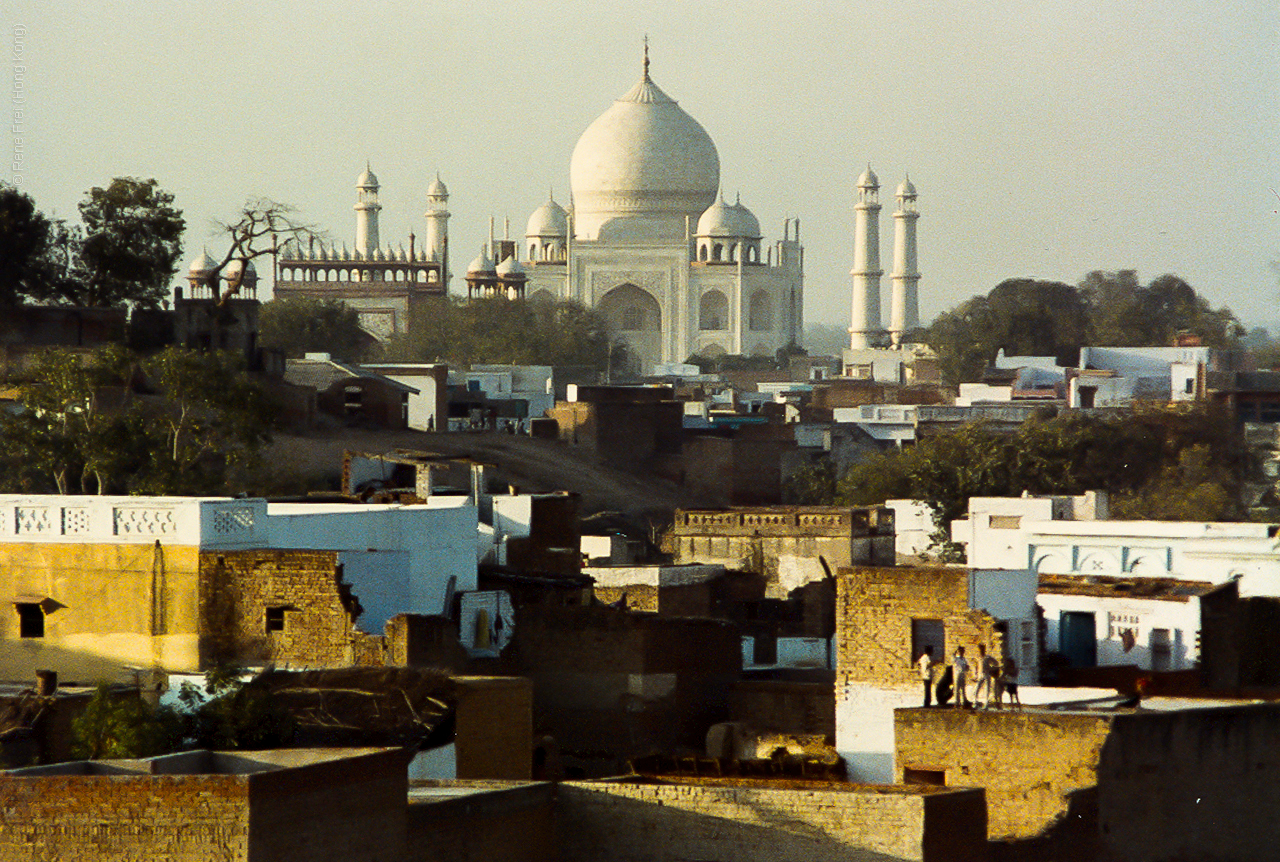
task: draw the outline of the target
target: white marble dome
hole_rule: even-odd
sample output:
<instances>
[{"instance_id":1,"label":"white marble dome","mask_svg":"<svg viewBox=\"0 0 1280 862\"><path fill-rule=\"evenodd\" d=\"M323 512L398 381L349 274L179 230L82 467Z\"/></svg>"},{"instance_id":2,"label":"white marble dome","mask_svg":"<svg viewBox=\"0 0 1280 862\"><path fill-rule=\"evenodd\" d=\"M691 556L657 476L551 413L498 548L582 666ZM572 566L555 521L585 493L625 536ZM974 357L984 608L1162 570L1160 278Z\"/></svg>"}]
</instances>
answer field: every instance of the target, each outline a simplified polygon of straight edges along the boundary
<instances>
[{"instance_id":1,"label":"white marble dome","mask_svg":"<svg viewBox=\"0 0 1280 862\"><path fill-rule=\"evenodd\" d=\"M698 218L716 199L719 183L719 157L714 142L703 127L651 81L647 73L640 82L589 125L576 144L571 160L570 173L576 233L586 239L598 239L601 228L613 220L641 216L651 229L661 235L683 235L685 217Z\"/></svg>"},{"instance_id":2,"label":"white marble dome","mask_svg":"<svg viewBox=\"0 0 1280 862\"><path fill-rule=\"evenodd\" d=\"M206 274L216 268L217 264L211 257L206 249L196 258L191 263L188 270L191 275L201 275Z\"/></svg>"},{"instance_id":3,"label":"white marble dome","mask_svg":"<svg viewBox=\"0 0 1280 862\"><path fill-rule=\"evenodd\" d=\"M551 198L534 212L528 220L525 233L527 237L566 237L568 232L567 211Z\"/></svg>"},{"instance_id":4,"label":"white marble dome","mask_svg":"<svg viewBox=\"0 0 1280 862\"><path fill-rule=\"evenodd\" d=\"M376 189L380 186L377 178L368 165L366 168L359 176L356 183L357 188L369 188Z\"/></svg>"}]
</instances>

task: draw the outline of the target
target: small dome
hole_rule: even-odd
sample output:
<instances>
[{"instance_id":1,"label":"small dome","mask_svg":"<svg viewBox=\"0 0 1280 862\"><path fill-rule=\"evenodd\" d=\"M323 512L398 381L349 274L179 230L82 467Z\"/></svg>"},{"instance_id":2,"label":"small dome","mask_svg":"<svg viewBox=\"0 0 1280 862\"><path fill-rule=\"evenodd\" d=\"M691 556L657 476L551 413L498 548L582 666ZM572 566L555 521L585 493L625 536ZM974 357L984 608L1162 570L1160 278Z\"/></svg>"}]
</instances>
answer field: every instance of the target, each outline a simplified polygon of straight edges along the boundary
<instances>
[{"instance_id":1,"label":"small dome","mask_svg":"<svg viewBox=\"0 0 1280 862\"><path fill-rule=\"evenodd\" d=\"M502 263L498 265L496 271L499 276L508 277L523 275L525 271L524 267L516 260L514 256L508 256Z\"/></svg>"},{"instance_id":2,"label":"small dome","mask_svg":"<svg viewBox=\"0 0 1280 862\"><path fill-rule=\"evenodd\" d=\"M230 284L239 278L242 265L246 268L241 283L246 286L251 286L257 283L258 277L255 266L251 260L246 262L236 259L229 262L223 270L223 280Z\"/></svg>"},{"instance_id":3,"label":"small dome","mask_svg":"<svg viewBox=\"0 0 1280 862\"><path fill-rule=\"evenodd\" d=\"M727 204L721 197L699 217L696 236L733 237L757 239L761 236L759 222L749 210L738 202L732 205Z\"/></svg>"},{"instance_id":4,"label":"small dome","mask_svg":"<svg viewBox=\"0 0 1280 862\"><path fill-rule=\"evenodd\" d=\"M427 197L440 197L444 198L448 197L448 190L446 186L442 181L437 173L434 179L429 186L427 192Z\"/></svg>"},{"instance_id":5,"label":"small dome","mask_svg":"<svg viewBox=\"0 0 1280 862\"><path fill-rule=\"evenodd\" d=\"M480 254L468 265L467 274L494 274L494 265L488 256L486 249L482 247Z\"/></svg>"},{"instance_id":6,"label":"small dome","mask_svg":"<svg viewBox=\"0 0 1280 862\"><path fill-rule=\"evenodd\" d=\"M204 274L208 273L217 267L217 262L213 260L205 248L200 255L191 262L189 269L189 273L193 275Z\"/></svg>"},{"instance_id":7,"label":"small dome","mask_svg":"<svg viewBox=\"0 0 1280 862\"><path fill-rule=\"evenodd\" d=\"M896 193L896 196L901 197L917 197L917 192L915 187L907 177L899 186Z\"/></svg>"},{"instance_id":8,"label":"small dome","mask_svg":"<svg viewBox=\"0 0 1280 862\"><path fill-rule=\"evenodd\" d=\"M367 162L366 168L359 176L356 183L357 188L379 189L379 183L376 176L371 170Z\"/></svg>"},{"instance_id":9,"label":"small dome","mask_svg":"<svg viewBox=\"0 0 1280 862\"><path fill-rule=\"evenodd\" d=\"M878 178L869 164L867 168L859 177L857 183L858 188L879 188L879 183Z\"/></svg>"},{"instance_id":10,"label":"small dome","mask_svg":"<svg viewBox=\"0 0 1280 862\"><path fill-rule=\"evenodd\" d=\"M568 215L565 209L555 202L553 198L549 198L547 202L538 208L529 218L526 229L526 237L566 237L568 232Z\"/></svg>"}]
</instances>

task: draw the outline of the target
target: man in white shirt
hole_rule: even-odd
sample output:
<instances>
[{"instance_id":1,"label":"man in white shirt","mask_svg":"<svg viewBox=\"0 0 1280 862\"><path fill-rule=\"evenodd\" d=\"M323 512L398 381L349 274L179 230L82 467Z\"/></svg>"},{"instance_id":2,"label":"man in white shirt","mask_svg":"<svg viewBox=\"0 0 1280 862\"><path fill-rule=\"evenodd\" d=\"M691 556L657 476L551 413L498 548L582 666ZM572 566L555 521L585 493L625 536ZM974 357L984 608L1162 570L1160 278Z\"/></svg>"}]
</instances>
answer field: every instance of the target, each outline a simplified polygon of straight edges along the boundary
<instances>
[{"instance_id":1,"label":"man in white shirt","mask_svg":"<svg viewBox=\"0 0 1280 862\"><path fill-rule=\"evenodd\" d=\"M924 689L924 701L923 706L927 708L932 706L932 701L934 670L938 663L933 658L933 649L932 645L927 645L916 663L919 669L921 679Z\"/></svg>"}]
</instances>

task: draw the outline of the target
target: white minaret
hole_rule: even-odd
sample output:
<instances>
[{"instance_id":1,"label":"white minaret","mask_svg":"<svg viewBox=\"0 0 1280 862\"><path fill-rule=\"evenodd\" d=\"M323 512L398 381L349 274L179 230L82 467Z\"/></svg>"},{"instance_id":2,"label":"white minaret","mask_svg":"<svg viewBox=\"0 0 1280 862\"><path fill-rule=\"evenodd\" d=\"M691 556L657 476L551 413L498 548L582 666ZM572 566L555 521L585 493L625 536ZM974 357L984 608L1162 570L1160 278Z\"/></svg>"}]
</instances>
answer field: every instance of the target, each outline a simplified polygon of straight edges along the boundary
<instances>
[{"instance_id":1,"label":"white minaret","mask_svg":"<svg viewBox=\"0 0 1280 862\"><path fill-rule=\"evenodd\" d=\"M367 163L366 169L359 177L356 184L358 199L353 208L356 212L356 233L355 248L362 258L369 259L379 245L378 216L381 206L378 200L379 182Z\"/></svg>"},{"instance_id":2,"label":"white minaret","mask_svg":"<svg viewBox=\"0 0 1280 862\"><path fill-rule=\"evenodd\" d=\"M883 273L880 267L878 230L880 207L878 196L878 179L869 166L858 180L858 202L855 208L855 236L852 302L852 324L850 328L850 348L863 349L875 346L883 332L881 324L880 279Z\"/></svg>"},{"instance_id":3,"label":"white minaret","mask_svg":"<svg viewBox=\"0 0 1280 862\"><path fill-rule=\"evenodd\" d=\"M427 209L424 214L426 219L425 254L426 261L438 261L441 265L441 282L447 287L449 282L448 261L448 222L450 215L447 206L449 194L438 173L427 190Z\"/></svg>"},{"instance_id":4,"label":"white minaret","mask_svg":"<svg viewBox=\"0 0 1280 862\"><path fill-rule=\"evenodd\" d=\"M919 215L917 205L917 192L908 175L896 190L897 208L893 215L895 228L893 268L891 278L892 288L889 332L894 346L899 346L903 335L919 326L918 297L918 283L920 276L917 269L916 225Z\"/></svg>"}]
</instances>

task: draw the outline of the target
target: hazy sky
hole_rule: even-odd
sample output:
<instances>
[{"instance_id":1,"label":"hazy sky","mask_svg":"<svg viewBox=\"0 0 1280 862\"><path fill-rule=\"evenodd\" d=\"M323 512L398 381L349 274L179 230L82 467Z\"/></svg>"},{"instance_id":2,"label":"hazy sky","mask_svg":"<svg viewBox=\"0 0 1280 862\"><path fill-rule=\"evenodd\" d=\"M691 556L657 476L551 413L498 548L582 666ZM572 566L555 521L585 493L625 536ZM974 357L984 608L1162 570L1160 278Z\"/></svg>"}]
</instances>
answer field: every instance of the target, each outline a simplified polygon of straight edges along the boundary
<instances>
[{"instance_id":1,"label":"hazy sky","mask_svg":"<svg viewBox=\"0 0 1280 862\"><path fill-rule=\"evenodd\" d=\"M205 2L19 2L0 5L8 52L21 58L23 168L16 177L44 211L71 218L84 191L117 175L152 177L173 192L188 221L187 260L205 243L220 253L210 221L232 217L249 195L285 201L340 242L354 240L353 183L368 158L381 181L383 243L424 233L425 190L437 170L449 187L455 285L487 234L488 217L510 217L514 236L551 188L567 204L569 158L580 132L639 79L642 35L650 36L653 79L707 129L719 148L724 189L754 210L770 240L789 216L803 219L807 321L848 325L853 181L869 161L883 183L882 259L891 259L891 193L907 170L920 193L920 302L924 320L1014 275L1077 282L1088 270L1134 268L1142 281L1173 272L1253 326L1280 323L1280 288L1269 263L1280 256L1280 8L1275 2L1073 2L1069 3L705 2L651 4L373 0L363 3Z\"/></svg>"}]
</instances>

